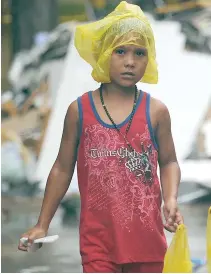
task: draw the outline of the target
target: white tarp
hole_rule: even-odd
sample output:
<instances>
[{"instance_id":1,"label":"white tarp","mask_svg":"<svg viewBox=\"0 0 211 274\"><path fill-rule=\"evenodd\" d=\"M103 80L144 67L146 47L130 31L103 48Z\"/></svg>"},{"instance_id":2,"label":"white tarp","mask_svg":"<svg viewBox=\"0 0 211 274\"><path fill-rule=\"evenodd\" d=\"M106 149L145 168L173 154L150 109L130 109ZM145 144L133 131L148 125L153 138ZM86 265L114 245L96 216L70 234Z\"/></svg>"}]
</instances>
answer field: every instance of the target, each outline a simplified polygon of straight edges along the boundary
<instances>
[{"instance_id":1,"label":"white tarp","mask_svg":"<svg viewBox=\"0 0 211 274\"><path fill-rule=\"evenodd\" d=\"M180 161L189 153L198 126L208 105L208 101L211 95L211 56L194 53L188 53L183 49L184 39L181 33L179 24L174 22L152 22L152 24L156 38L157 56L159 67L160 79L158 85L137 84L141 89L151 93L155 97L163 101L168 107L171 115L172 123L172 130L178 157ZM49 172L57 155L62 132L64 117L69 104L79 96L85 92L97 88L99 85L91 78L91 67L80 58L71 40L68 53L66 60L63 77L61 79L61 84L58 93L54 109L50 119L48 128L41 153L39 158L36 175L40 178L44 187ZM75 173L71 186L71 190L77 190L77 182Z\"/></svg>"},{"instance_id":2,"label":"white tarp","mask_svg":"<svg viewBox=\"0 0 211 274\"><path fill-rule=\"evenodd\" d=\"M207 120L204 124L202 128L202 133L204 134L205 142L205 153L207 157L211 158L211 120Z\"/></svg>"},{"instance_id":3,"label":"white tarp","mask_svg":"<svg viewBox=\"0 0 211 274\"><path fill-rule=\"evenodd\" d=\"M181 165L181 168L182 180L184 180L187 182L192 182L197 183L205 187L207 187L211 188L211 171L210 173L211 165L211 161L209 160L203 159L205 160L194 161L196 160L188 160L184 161Z\"/></svg>"}]
</instances>

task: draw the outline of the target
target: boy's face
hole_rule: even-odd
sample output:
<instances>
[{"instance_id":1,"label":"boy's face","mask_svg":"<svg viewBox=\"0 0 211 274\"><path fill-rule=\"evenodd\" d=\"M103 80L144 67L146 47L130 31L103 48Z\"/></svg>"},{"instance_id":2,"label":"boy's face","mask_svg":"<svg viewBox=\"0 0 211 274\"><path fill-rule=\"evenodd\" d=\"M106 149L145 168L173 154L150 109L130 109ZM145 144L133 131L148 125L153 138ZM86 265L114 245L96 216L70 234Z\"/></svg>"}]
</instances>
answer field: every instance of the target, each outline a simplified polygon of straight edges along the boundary
<instances>
[{"instance_id":1,"label":"boy's face","mask_svg":"<svg viewBox=\"0 0 211 274\"><path fill-rule=\"evenodd\" d=\"M123 87L131 87L141 80L145 72L147 66L148 60L148 53L146 48L133 45L126 45L118 47L114 50L111 56L110 67L110 76L111 82L114 82Z\"/></svg>"}]
</instances>

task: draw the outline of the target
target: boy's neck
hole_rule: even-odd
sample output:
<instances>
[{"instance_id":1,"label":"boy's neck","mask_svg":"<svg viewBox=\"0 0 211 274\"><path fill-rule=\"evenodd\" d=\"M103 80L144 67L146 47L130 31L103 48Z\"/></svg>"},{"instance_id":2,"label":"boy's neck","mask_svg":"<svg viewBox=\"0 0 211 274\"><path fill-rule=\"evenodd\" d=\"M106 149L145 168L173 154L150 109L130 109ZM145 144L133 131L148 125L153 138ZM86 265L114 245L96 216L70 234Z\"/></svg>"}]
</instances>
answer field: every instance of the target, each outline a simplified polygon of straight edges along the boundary
<instances>
[{"instance_id":1,"label":"boy's neck","mask_svg":"<svg viewBox=\"0 0 211 274\"><path fill-rule=\"evenodd\" d=\"M134 96L135 90L135 86L131 87L122 87L116 84L112 83L105 83L107 84L103 84L103 92L110 97L120 97L120 95L123 99L124 97L127 98L133 96Z\"/></svg>"}]
</instances>

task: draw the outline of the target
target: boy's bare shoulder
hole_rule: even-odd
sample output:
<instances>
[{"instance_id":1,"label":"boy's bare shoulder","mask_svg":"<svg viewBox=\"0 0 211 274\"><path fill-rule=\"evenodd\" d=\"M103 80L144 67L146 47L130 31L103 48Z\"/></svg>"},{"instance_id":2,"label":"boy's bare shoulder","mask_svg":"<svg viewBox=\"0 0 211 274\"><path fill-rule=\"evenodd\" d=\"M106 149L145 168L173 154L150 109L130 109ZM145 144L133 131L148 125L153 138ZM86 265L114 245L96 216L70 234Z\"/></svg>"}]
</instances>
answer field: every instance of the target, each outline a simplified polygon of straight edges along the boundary
<instances>
[{"instance_id":1,"label":"boy's bare shoulder","mask_svg":"<svg viewBox=\"0 0 211 274\"><path fill-rule=\"evenodd\" d=\"M78 121L79 117L78 103L76 99L75 101L72 102L69 106L67 110L66 117L69 121Z\"/></svg>"},{"instance_id":2,"label":"boy's bare shoulder","mask_svg":"<svg viewBox=\"0 0 211 274\"><path fill-rule=\"evenodd\" d=\"M162 101L151 96L150 106L151 110L152 108L153 114L154 112L159 120L164 118L169 117L169 112L168 108Z\"/></svg>"}]
</instances>

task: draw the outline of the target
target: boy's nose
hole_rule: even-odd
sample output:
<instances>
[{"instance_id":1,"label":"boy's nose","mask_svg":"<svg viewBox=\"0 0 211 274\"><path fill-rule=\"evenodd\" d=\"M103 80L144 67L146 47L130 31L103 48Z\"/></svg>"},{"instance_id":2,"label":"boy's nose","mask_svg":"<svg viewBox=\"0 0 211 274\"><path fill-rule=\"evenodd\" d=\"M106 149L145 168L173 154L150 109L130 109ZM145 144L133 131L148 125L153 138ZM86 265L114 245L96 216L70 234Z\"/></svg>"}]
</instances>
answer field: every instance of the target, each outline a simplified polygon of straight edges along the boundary
<instances>
[{"instance_id":1,"label":"boy's nose","mask_svg":"<svg viewBox=\"0 0 211 274\"><path fill-rule=\"evenodd\" d=\"M125 59L124 65L126 66L124 67L134 67L135 65L135 60L133 56L127 56Z\"/></svg>"}]
</instances>

